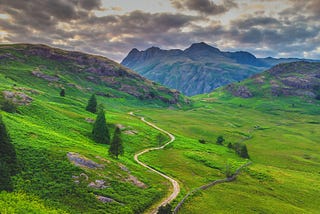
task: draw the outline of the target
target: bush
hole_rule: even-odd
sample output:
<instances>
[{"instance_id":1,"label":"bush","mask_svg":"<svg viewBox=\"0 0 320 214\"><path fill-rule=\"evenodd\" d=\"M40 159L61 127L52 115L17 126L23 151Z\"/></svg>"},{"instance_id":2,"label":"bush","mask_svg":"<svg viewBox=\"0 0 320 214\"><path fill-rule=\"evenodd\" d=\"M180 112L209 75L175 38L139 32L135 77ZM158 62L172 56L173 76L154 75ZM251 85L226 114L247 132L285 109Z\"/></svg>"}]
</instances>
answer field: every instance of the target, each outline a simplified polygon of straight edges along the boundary
<instances>
[{"instance_id":1,"label":"bush","mask_svg":"<svg viewBox=\"0 0 320 214\"><path fill-rule=\"evenodd\" d=\"M159 207L157 214L171 214L172 213L171 209L172 211L172 206L169 204L167 204L164 206Z\"/></svg>"},{"instance_id":2,"label":"bush","mask_svg":"<svg viewBox=\"0 0 320 214\"><path fill-rule=\"evenodd\" d=\"M17 110L17 105L10 100L7 100L7 99L3 101L1 108L1 110L5 111L9 113L15 113Z\"/></svg>"},{"instance_id":3,"label":"bush","mask_svg":"<svg viewBox=\"0 0 320 214\"><path fill-rule=\"evenodd\" d=\"M60 94L61 97L65 97L65 89L61 89Z\"/></svg>"},{"instance_id":4,"label":"bush","mask_svg":"<svg viewBox=\"0 0 320 214\"><path fill-rule=\"evenodd\" d=\"M207 142L203 139L199 139L199 143L204 144Z\"/></svg>"},{"instance_id":5,"label":"bush","mask_svg":"<svg viewBox=\"0 0 320 214\"><path fill-rule=\"evenodd\" d=\"M248 151L246 145L242 143L237 143L234 145L234 149L235 151L240 157L245 158L249 158Z\"/></svg>"},{"instance_id":6,"label":"bush","mask_svg":"<svg viewBox=\"0 0 320 214\"><path fill-rule=\"evenodd\" d=\"M226 140L222 137L224 136L218 136L216 142L216 144L221 145L222 145L222 143Z\"/></svg>"}]
</instances>

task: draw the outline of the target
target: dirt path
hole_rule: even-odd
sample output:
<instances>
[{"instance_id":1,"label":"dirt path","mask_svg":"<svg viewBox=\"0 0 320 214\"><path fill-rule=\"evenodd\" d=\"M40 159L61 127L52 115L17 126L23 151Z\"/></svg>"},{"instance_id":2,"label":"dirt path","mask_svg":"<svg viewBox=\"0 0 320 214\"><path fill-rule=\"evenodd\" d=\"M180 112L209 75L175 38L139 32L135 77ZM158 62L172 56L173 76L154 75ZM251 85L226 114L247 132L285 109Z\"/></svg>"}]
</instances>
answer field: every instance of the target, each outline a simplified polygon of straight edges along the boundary
<instances>
[{"instance_id":1,"label":"dirt path","mask_svg":"<svg viewBox=\"0 0 320 214\"><path fill-rule=\"evenodd\" d=\"M173 189L172 193L168 197L164 198L161 202L156 208L151 211L151 214L156 214L159 207L167 204L174 200L176 198L180 191L180 187L177 181L170 177L152 168L139 160L139 156L151 151L163 149L164 147L171 143L175 140L174 136L168 132L147 121L142 117L140 119L145 123L150 126L166 134L170 137L170 141L169 141L165 144L159 147L155 147L142 150L144 151L139 152L134 155L134 159L137 163L146 168L156 173L170 181L172 185ZM133 112L128 113L132 116L135 116Z\"/></svg>"}]
</instances>

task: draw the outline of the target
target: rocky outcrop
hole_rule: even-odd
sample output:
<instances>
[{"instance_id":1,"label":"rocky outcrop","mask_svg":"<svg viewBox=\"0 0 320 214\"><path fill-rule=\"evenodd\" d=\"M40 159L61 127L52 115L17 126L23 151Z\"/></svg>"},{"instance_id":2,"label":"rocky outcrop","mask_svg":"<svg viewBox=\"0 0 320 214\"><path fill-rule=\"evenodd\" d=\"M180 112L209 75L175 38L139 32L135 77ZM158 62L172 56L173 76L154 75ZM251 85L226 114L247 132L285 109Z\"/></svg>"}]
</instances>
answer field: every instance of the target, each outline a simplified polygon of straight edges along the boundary
<instances>
[{"instance_id":1,"label":"rocky outcrop","mask_svg":"<svg viewBox=\"0 0 320 214\"><path fill-rule=\"evenodd\" d=\"M20 92L7 91L3 91L2 93L4 98L7 100L9 100L18 105L26 105L30 104L33 100L33 99L24 93Z\"/></svg>"},{"instance_id":2,"label":"rocky outcrop","mask_svg":"<svg viewBox=\"0 0 320 214\"><path fill-rule=\"evenodd\" d=\"M59 81L59 77L57 76L53 76L47 75L38 70L34 70L33 72L32 70L32 75L36 76L36 77L44 79L50 82L57 82Z\"/></svg>"},{"instance_id":3,"label":"rocky outcrop","mask_svg":"<svg viewBox=\"0 0 320 214\"><path fill-rule=\"evenodd\" d=\"M231 84L226 87L228 91L232 93L235 96L243 98L248 98L253 97L252 93L250 91L246 86L242 85L239 85Z\"/></svg>"},{"instance_id":4,"label":"rocky outcrop","mask_svg":"<svg viewBox=\"0 0 320 214\"><path fill-rule=\"evenodd\" d=\"M104 168L104 165L100 164L97 163L77 153L72 152L68 152L67 155L68 159L75 165L77 166L90 168L93 169Z\"/></svg>"}]
</instances>

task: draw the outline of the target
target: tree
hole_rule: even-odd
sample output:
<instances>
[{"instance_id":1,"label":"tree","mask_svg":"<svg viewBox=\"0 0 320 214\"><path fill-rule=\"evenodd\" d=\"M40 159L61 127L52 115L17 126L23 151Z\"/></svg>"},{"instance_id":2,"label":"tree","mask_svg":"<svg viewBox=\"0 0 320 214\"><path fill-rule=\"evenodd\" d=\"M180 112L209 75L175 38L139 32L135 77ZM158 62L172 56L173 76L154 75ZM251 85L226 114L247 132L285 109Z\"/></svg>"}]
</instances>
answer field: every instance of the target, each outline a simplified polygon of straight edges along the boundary
<instances>
[{"instance_id":1,"label":"tree","mask_svg":"<svg viewBox=\"0 0 320 214\"><path fill-rule=\"evenodd\" d=\"M8 135L6 127L2 119L1 114L0 116L0 190L12 191L13 188L12 185L10 176L15 175L17 171L17 162L15 149L11 142L10 136Z\"/></svg>"},{"instance_id":2,"label":"tree","mask_svg":"<svg viewBox=\"0 0 320 214\"><path fill-rule=\"evenodd\" d=\"M172 211L172 206L169 204L164 205L166 206L160 206L158 210L157 214L171 214L172 213L171 209Z\"/></svg>"},{"instance_id":3,"label":"tree","mask_svg":"<svg viewBox=\"0 0 320 214\"><path fill-rule=\"evenodd\" d=\"M15 113L17 110L17 106L12 100L6 99L5 99L2 104L1 108L2 110L7 112L10 113Z\"/></svg>"},{"instance_id":4,"label":"tree","mask_svg":"<svg viewBox=\"0 0 320 214\"><path fill-rule=\"evenodd\" d=\"M229 149L232 149L233 147L232 143L230 141L227 146Z\"/></svg>"},{"instance_id":5,"label":"tree","mask_svg":"<svg viewBox=\"0 0 320 214\"><path fill-rule=\"evenodd\" d=\"M222 143L226 140L222 137L224 136L218 136L216 142L218 145L222 145Z\"/></svg>"},{"instance_id":6,"label":"tree","mask_svg":"<svg viewBox=\"0 0 320 214\"><path fill-rule=\"evenodd\" d=\"M119 154L120 155L123 155L124 152L122 142L121 135L121 131L119 127L116 127L114 134L109 150L109 155L113 156L118 159Z\"/></svg>"},{"instance_id":7,"label":"tree","mask_svg":"<svg viewBox=\"0 0 320 214\"><path fill-rule=\"evenodd\" d=\"M87 104L86 110L90 112L95 113L97 112L97 102L96 98L94 94L92 94L92 95L88 101L88 106Z\"/></svg>"},{"instance_id":8,"label":"tree","mask_svg":"<svg viewBox=\"0 0 320 214\"><path fill-rule=\"evenodd\" d=\"M93 128L92 132L93 138L97 143L108 144L110 143L110 136L108 128L106 122L105 116L105 112L102 108L101 110L99 110L95 123L93 124Z\"/></svg>"},{"instance_id":9,"label":"tree","mask_svg":"<svg viewBox=\"0 0 320 214\"><path fill-rule=\"evenodd\" d=\"M199 141L198 139L199 143L204 144L207 142L203 139L199 139Z\"/></svg>"},{"instance_id":10,"label":"tree","mask_svg":"<svg viewBox=\"0 0 320 214\"><path fill-rule=\"evenodd\" d=\"M65 97L65 89L61 89L60 94L61 97Z\"/></svg>"},{"instance_id":11,"label":"tree","mask_svg":"<svg viewBox=\"0 0 320 214\"><path fill-rule=\"evenodd\" d=\"M234 149L235 151L240 157L245 158L249 158L248 151L246 145L242 143L237 143L234 145Z\"/></svg>"}]
</instances>

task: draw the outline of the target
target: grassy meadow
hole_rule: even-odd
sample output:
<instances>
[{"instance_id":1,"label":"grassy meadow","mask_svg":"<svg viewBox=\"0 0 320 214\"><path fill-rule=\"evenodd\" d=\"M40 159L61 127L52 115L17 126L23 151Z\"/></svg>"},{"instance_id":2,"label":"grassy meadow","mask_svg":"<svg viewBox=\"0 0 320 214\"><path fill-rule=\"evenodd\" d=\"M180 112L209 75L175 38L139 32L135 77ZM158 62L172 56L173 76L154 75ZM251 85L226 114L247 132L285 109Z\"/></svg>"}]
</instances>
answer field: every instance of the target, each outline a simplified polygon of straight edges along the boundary
<instances>
[{"instance_id":1,"label":"grassy meadow","mask_svg":"<svg viewBox=\"0 0 320 214\"><path fill-rule=\"evenodd\" d=\"M134 162L133 156L138 151L164 143L167 138L159 138L159 132L127 113L131 111L175 135L177 140L163 150L153 151L142 156L141 159L156 169L169 175L179 181L181 188L181 193L173 203L173 207L190 191L214 180L224 178L226 166L230 166L232 171L248 161L237 156L226 144L242 142L247 145L252 165L245 169L234 182L221 184L200 192L189 198L180 211L184 213L318 213L320 209L317 199L320 195L320 114L319 101L311 103L295 98L268 100L234 98L220 90L213 94L194 97L192 103L180 108L167 106L159 101L142 101L129 95L101 85L86 81L79 76L64 71L68 68L51 61L38 61L34 58L30 65L20 61L1 64L0 71L0 92L5 90L24 93L34 100L28 105L19 106L16 113L1 112L17 153L19 165L19 173L13 177L14 192L8 193L4 191L0 193L0 213L143 213L169 193L171 187L169 182ZM95 119L96 115L84 110L89 98L96 90L118 95L112 98L98 96L98 102L105 106L108 126L112 135L117 124L121 124L124 128L122 135L125 153L117 160L108 157L108 146L95 143L91 137L92 124L87 119ZM105 166L100 169L81 168L74 165L67 158L67 152L74 152ZM46 65L42 71L51 75L58 74L62 80L56 84L31 75L37 63ZM89 183L99 179L106 180L107 189L95 189L88 187ZM96 195L112 198L115 202L103 203L96 199ZM146 185L143 189L127 178L133 176ZM90 178L86 180L81 177L78 185L71 176L78 176L83 172ZM216 138L221 135L225 138L224 145L216 145ZM61 88L65 88L66 97L59 96ZM206 144L199 143L198 139L204 139ZM131 135L124 132L131 131Z\"/></svg>"}]
</instances>

